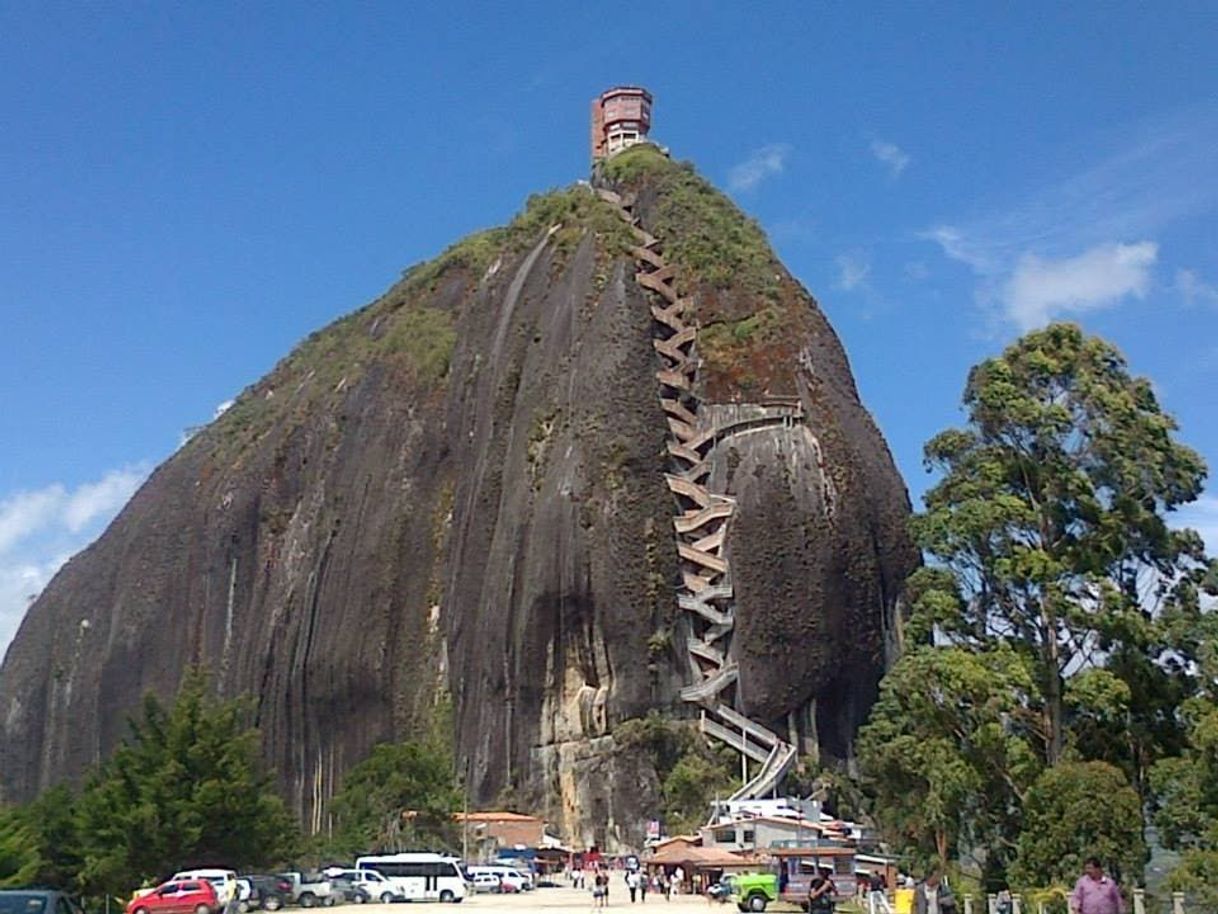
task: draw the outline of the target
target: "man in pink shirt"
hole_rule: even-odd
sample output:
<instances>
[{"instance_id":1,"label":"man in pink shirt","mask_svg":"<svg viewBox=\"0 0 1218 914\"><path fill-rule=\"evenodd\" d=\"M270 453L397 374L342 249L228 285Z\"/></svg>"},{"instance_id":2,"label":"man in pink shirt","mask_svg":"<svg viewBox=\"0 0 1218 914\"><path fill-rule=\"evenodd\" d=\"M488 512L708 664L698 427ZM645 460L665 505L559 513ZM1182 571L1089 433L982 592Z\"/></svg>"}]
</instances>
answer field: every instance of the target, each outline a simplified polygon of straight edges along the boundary
<instances>
[{"instance_id":1,"label":"man in pink shirt","mask_svg":"<svg viewBox=\"0 0 1218 914\"><path fill-rule=\"evenodd\" d=\"M1089 857L1084 864L1084 875L1079 878L1070 897L1070 909L1073 914L1124 914L1124 902L1116 883L1104 874L1100 861L1095 857Z\"/></svg>"}]
</instances>

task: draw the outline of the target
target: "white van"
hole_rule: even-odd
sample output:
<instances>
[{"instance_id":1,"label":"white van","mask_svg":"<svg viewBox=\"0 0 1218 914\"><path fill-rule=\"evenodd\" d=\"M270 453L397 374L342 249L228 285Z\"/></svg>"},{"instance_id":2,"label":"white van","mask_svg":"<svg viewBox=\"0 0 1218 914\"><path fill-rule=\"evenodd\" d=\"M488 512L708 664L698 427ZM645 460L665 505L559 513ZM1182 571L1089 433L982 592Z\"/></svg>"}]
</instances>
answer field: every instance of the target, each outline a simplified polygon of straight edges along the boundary
<instances>
[{"instance_id":1,"label":"white van","mask_svg":"<svg viewBox=\"0 0 1218 914\"><path fill-rule=\"evenodd\" d=\"M500 864L492 864L488 865L476 865L467 867L467 871L472 878L481 875L488 875L496 877L505 885L510 887L510 891L522 892L533 889L532 881L529 875L514 867Z\"/></svg>"},{"instance_id":2,"label":"white van","mask_svg":"<svg viewBox=\"0 0 1218 914\"><path fill-rule=\"evenodd\" d=\"M169 881L196 880L205 880L213 886L221 906L225 906L238 899L238 877L235 871L219 869L200 869L180 872L173 875Z\"/></svg>"},{"instance_id":3,"label":"white van","mask_svg":"<svg viewBox=\"0 0 1218 914\"><path fill-rule=\"evenodd\" d=\"M356 869L361 871L372 870L386 878L408 901L422 901L461 902L467 895L467 885L456 858L433 853L401 853L395 854L359 857L356 861Z\"/></svg>"}]
</instances>

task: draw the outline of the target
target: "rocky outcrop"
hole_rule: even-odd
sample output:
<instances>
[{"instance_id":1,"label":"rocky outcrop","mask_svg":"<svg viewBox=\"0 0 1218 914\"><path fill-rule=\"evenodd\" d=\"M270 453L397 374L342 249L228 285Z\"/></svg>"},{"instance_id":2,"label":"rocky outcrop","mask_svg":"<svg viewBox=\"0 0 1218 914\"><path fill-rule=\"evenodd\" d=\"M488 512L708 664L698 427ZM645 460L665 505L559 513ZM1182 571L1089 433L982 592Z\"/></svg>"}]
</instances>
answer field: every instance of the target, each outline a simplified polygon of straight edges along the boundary
<instances>
[{"instance_id":1,"label":"rocky outcrop","mask_svg":"<svg viewBox=\"0 0 1218 914\"><path fill-rule=\"evenodd\" d=\"M209 667L220 693L252 696L269 760L292 804L315 826L345 772L379 741L410 736L445 689L454 699L457 757L478 803L510 792L565 826L574 839L606 845L635 842L658 783L645 758L616 750L614 726L655 709L677 717L694 713L679 697L691 674L680 646L688 632L675 598L682 578L673 531L673 496L665 482L667 424L658 400L649 293L636 282L630 235L611 209L584 186L534 199L513 225L468 239L409 274L381 299L314 335L155 472L102 537L65 567L31 608L0 669L0 779L6 799L22 800L103 758L123 736L125 716L147 689L170 695L192 662ZM908 502L886 447L859 400L841 347L816 304L777 263L744 217L687 170L642 149L627 154L603 182L637 195L640 218L686 271L699 327L700 393L727 411L771 395L798 399L803 422L737 437L710 456L710 476L737 504L724 547L734 570L739 709L810 750L845 758L886 663L899 610L901 582L916 558L902 530ZM686 242L709 204L701 247ZM722 244L729 274L714 270L716 237Z\"/></svg>"}]
</instances>

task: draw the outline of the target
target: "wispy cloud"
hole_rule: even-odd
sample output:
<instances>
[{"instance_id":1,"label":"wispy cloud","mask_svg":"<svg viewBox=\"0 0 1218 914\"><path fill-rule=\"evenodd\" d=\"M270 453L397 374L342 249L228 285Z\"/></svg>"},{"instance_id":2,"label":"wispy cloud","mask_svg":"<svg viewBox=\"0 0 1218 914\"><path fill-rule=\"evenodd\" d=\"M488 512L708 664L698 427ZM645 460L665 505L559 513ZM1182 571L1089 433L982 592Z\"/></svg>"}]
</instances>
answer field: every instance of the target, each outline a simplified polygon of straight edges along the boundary
<instances>
[{"instance_id":1,"label":"wispy cloud","mask_svg":"<svg viewBox=\"0 0 1218 914\"><path fill-rule=\"evenodd\" d=\"M71 488L57 482L36 490L16 492L0 501L0 654L6 649L30 602L41 591L67 559L92 541L127 501L147 476L147 467L137 466L109 471L102 478Z\"/></svg>"},{"instance_id":2,"label":"wispy cloud","mask_svg":"<svg viewBox=\"0 0 1218 914\"><path fill-rule=\"evenodd\" d=\"M978 277L978 300L999 307L1003 318L1023 329L1063 313L1081 313L1146 295L1159 249L1155 240L1168 226L1218 208L1218 182L1212 181L1212 151L1218 144L1218 106L1197 107L1129 127L1122 135L1130 137L1125 145L1070 176L1026 192L1014 203L974 218L927 228L919 237L936 243L946 257L966 264ZM1194 275L1176 278L1178 291L1204 301L1206 285Z\"/></svg>"},{"instance_id":3,"label":"wispy cloud","mask_svg":"<svg viewBox=\"0 0 1218 914\"><path fill-rule=\"evenodd\" d=\"M1135 244L1106 244L1091 248L1076 256L1062 259L1047 259L1028 253L1020 259L1002 293L1002 302L1007 316L1023 331L1038 327L1059 316L1096 310L1113 305L1128 296L1144 297L1150 282L1150 273L1157 257L1158 245L1146 241Z\"/></svg>"},{"instance_id":4,"label":"wispy cloud","mask_svg":"<svg viewBox=\"0 0 1218 914\"><path fill-rule=\"evenodd\" d=\"M871 269L870 260L864 252L850 252L839 255L836 259L839 273L836 288L845 291L853 291L866 286Z\"/></svg>"},{"instance_id":5,"label":"wispy cloud","mask_svg":"<svg viewBox=\"0 0 1218 914\"><path fill-rule=\"evenodd\" d=\"M1218 287L1202 280L1192 269L1180 269L1176 272L1174 286L1188 305L1218 305Z\"/></svg>"},{"instance_id":6,"label":"wispy cloud","mask_svg":"<svg viewBox=\"0 0 1218 914\"><path fill-rule=\"evenodd\" d=\"M911 161L910 156L895 144L877 139L871 142L870 149L874 158L887 167L891 176L895 178L899 177Z\"/></svg>"},{"instance_id":7,"label":"wispy cloud","mask_svg":"<svg viewBox=\"0 0 1218 914\"><path fill-rule=\"evenodd\" d=\"M744 160L730 169L728 179L728 185L731 190L737 192L752 190L766 179L779 174L784 170L786 160L792 150L789 144L781 143L766 145L755 150Z\"/></svg>"}]
</instances>

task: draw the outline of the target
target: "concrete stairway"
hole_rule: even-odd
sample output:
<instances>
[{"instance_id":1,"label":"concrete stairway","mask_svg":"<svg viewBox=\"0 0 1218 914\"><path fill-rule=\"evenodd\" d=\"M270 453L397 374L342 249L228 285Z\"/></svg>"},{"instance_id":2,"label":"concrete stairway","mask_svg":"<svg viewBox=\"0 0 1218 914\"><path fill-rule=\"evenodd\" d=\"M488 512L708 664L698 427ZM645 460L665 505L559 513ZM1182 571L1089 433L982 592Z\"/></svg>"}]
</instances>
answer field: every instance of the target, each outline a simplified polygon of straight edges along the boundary
<instances>
[{"instance_id":1,"label":"concrete stairway","mask_svg":"<svg viewBox=\"0 0 1218 914\"><path fill-rule=\"evenodd\" d=\"M761 798L775 791L796 757L796 749L769 730L743 716L732 707L739 672L730 655L730 639L734 626L734 595L725 545L735 502L730 496L708 489L709 455L718 444L731 437L803 421L802 406L798 400L755 408L720 423L708 422L695 391L698 362L696 353L697 327L686 321L694 302L679 292L679 271L663 257L658 239L646 232L632 212L634 200L600 187L595 192L627 222L638 244L630 250L638 267L636 282L652 295L653 345L661 364L655 375L659 388L659 402L666 415L670 433L667 449L672 463L665 479L679 506L673 525L684 578L677 605L689 614L692 633L685 646L693 682L681 691L684 700L701 706L701 729L708 736L724 743L760 766L731 799Z\"/></svg>"}]
</instances>

